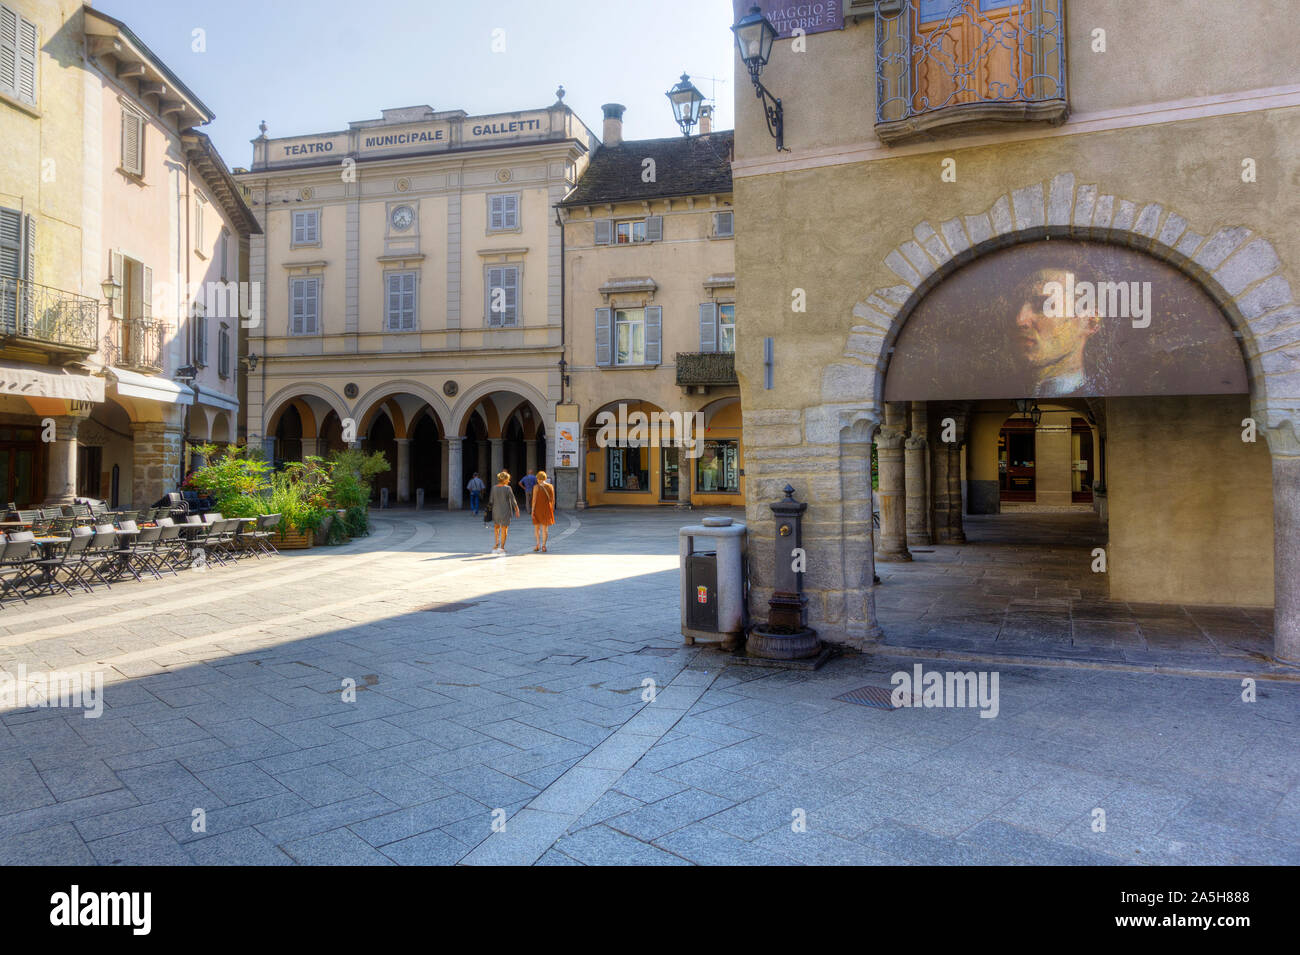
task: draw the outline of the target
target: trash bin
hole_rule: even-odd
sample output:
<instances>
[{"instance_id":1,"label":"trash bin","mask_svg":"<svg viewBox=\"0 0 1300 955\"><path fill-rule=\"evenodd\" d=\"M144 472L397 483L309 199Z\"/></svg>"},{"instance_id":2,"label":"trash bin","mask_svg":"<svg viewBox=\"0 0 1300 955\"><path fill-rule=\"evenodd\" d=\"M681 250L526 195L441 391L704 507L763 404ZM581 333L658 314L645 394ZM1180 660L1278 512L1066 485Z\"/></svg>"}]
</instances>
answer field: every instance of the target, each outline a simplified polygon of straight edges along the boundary
<instances>
[{"instance_id":1,"label":"trash bin","mask_svg":"<svg viewBox=\"0 0 1300 955\"><path fill-rule=\"evenodd\" d=\"M706 518L699 524L686 526L679 529L679 556L681 583L681 630L688 645L696 642L719 643L725 649L732 649L743 639L745 618L745 566L747 534L746 525L728 518Z\"/></svg>"}]
</instances>

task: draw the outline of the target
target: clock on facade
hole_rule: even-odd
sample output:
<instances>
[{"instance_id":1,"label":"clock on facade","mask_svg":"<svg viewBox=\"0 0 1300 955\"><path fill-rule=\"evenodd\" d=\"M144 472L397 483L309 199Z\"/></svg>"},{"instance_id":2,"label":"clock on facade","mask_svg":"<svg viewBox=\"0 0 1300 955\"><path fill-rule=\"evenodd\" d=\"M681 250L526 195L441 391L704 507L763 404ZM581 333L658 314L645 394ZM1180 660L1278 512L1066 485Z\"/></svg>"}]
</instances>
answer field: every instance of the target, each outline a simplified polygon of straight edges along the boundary
<instances>
[{"instance_id":1,"label":"clock on facade","mask_svg":"<svg viewBox=\"0 0 1300 955\"><path fill-rule=\"evenodd\" d=\"M410 227L414 220L414 213L412 208L408 205L401 205L392 210L391 217L391 221L393 228L399 231L404 231Z\"/></svg>"}]
</instances>

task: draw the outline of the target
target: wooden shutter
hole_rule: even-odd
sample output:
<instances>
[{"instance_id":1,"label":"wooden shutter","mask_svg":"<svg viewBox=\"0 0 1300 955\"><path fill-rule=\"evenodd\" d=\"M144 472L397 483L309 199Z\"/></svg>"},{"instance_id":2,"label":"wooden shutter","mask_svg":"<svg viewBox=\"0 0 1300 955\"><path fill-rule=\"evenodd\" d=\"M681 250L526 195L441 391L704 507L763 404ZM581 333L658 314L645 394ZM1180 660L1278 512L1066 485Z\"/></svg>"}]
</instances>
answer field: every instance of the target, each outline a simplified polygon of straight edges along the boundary
<instances>
[{"instance_id":1,"label":"wooden shutter","mask_svg":"<svg viewBox=\"0 0 1300 955\"><path fill-rule=\"evenodd\" d=\"M18 16L15 11L6 6L0 5L0 87L16 96L18 84Z\"/></svg>"},{"instance_id":2,"label":"wooden shutter","mask_svg":"<svg viewBox=\"0 0 1300 955\"><path fill-rule=\"evenodd\" d=\"M594 243L597 245L607 245L611 244L612 231L612 220L608 219L599 219L594 221Z\"/></svg>"},{"instance_id":3,"label":"wooden shutter","mask_svg":"<svg viewBox=\"0 0 1300 955\"><path fill-rule=\"evenodd\" d=\"M19 16L16 49L16 93L18 99L34 106L37 101L37 77L38 31L35 25Z\"/></svg>"},{"instance_id":4,"label":"wooden shutter","mask_svg":"<svg viewBox=\"0 0 1300 955\"><path fill-rule=\"evenodd\" d=\"M651 306L644 309L645 323L645 364L650 365L657 365L661 363L661 343L662 307L656 306Z\"/></svg>"},{"instance_id":5,"label":"wooden shutter","mask_svg":"<svg viewBox=\"0 0 1300 955\"><path fill-rule=\"evenodd\" d=\"M143 320L148 321L152 319L152 268L147 266L142 266L141 311L140 316Z\"/></svg>"},{"instance_id":6,"label":"wooden shutter","mask_svg":"<svg viewBox=\"0 0 1300 955\"><path fill-rule=\"evenodd\" d=\"M596 365L601 366L609 366L612 362L611 338L612 308L595 308L596 354Z\"/></svg>"},{"instance_id":7,"label":"wooden shutter","mask_svg":"<svg viewBox=\"0 0 1300 955\"><path fill-rule=\"evenodd\" d=\"M20 288L18 281L22 276L23 261L22 248L22 214L15 210L0 209L0 330L11 334L16 325L18 292Z\"/></svg>"},{"instance_id":8,"label":"wooden shutter","mask_svg":"<svg viewBox=\"0 0 1300 955\"><path fill-rule=\"evenodd\" d=\"M645 219L645 237L647 242L652 242L661 241L663 236L662 229L662 216L650 216Z\"/></svg>"},{"instance_id":9,"label":"wooden shutter","mask_svg":"<svg viewBox=\"0 0 1300 955\"><path fill-rule=\"evenodd\" d=\"M497 195L489 197L490 206L489 219L489 228L492 230L500 230L506 228L505 223L505 196Z\"/></svg>"},{"instance_id":10,"label":"wooden shutter","mask_svg":"<svg viewBox=\"0 0 1300 955\"><path fill-rule=\"evenodd\" d=\"M715 303L701 303L700 308L700 352L717 352L717 307Z\"/></svg>"},{"instance_id":11,"label":"wooden shutter","mask_svg":"<svg viewBox=\"0 0 1300 955\"><path fill-rule=\"evenodd\" d=\"M117 292L111 304L111 317L115 319L121 319L123 315L125 287L123 271L123 258L120 250L110 250L110 278L117 286Z\"/></svg>"}]
</instances>

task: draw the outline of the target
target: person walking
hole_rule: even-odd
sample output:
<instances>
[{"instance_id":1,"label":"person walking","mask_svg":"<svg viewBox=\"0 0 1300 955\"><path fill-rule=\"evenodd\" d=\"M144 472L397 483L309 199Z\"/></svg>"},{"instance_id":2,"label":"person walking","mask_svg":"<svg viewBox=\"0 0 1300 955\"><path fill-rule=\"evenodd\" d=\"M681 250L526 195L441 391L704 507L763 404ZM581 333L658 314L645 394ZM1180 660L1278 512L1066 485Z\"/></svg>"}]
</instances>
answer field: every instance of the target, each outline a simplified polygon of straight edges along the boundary
<instances>
[{"instance_id":1,"label":"person walking","mask_svg":"<svg viewBox=\"0 0 1300 955\"><path fill-rule=\"evenodd\" d=\"M531 511L532 503L531 505L532 492L537 483L538 479L534 476L534 472L531 468L518 483L524 492L525 502L525 506Z\"/></svg>"},{"instance_id":2,"label":"person walking","mask_svg":"<svg viewBox=\"0 0 1300 955\"><path fill-rule=\"evenodd\" d=\"M545 471L539 471L536 478L536 483L531 496L531 512L535 536L535 551L547 552L547 544L550 526L555 523L554 509L555 501L555 493L554 486L550 484Z\"/></svg>"},{"instance_id":3,"label":"person walking","mask_svg":"<svg viewBox=\"0 0 1300 955\"><path fill-rule=\"evenodd\" d=\"M519 508L513 491L509 485L510 474L504 470L497 474L497 484L493 487L490 498L494 528L494 543L493 554L505 555L505 549L511 516L519 517Z\"/></svg>"},{"instance_id":4,"label":"person walking","mask_svg":"<svg viewBox=\"0 0 1300 955\"><path fill-rule=\"evenodd\" d=\"M477 515L479 510L481 495L487 487L475 471L473 476L466 486L470 494L470 499L472 514Z\"/></svg>"}]
</instances>

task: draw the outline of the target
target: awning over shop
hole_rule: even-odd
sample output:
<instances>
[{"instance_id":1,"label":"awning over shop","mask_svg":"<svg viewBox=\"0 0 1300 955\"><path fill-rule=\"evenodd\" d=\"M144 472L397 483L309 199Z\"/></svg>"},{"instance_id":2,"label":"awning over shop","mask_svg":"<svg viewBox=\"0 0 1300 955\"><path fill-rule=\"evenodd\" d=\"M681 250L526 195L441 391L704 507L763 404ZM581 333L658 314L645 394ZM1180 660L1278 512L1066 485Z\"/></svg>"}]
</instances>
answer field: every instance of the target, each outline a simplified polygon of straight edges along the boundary
<instances>
[{"instance_id":1,"label":"awning over shop","mask_svg":"<svg viewBox=\"0 0 1300 955\"><path fill-rule=\"evenodd\" d=\"M237 412L239 407L238 398L208 388L201 384L196 386L198 402L206 406L232 412Z\"/></svg>"},{"instance_id":2,"label":"awning over shop","mask_svg":"<svg viewBox=\"0 0 1300 955\"><path fill-rule=\"evenodd\" d=\"M190 405L194 403L194 395L192 389L160 376L146 375L109 366L106 370L109 378L115 382L118 395L149 400L167 404Z\"/></svg>"},{"instance_id":3,"label":"awning over shop","mask_svg":"<svg viewBox=\"0 0 1300 955\"><path fill-rule=\"evenodd\" d=\"M52 398L91 402L103 402L105 398L104 380L86 373L77 373L65 368L13 362L0 363L0 396Z\"/></svg>"}]
</instances>

